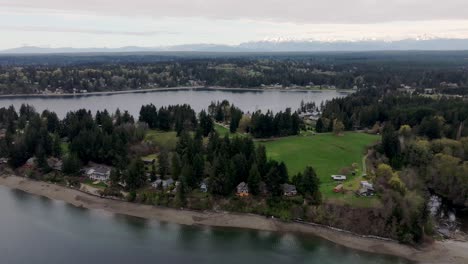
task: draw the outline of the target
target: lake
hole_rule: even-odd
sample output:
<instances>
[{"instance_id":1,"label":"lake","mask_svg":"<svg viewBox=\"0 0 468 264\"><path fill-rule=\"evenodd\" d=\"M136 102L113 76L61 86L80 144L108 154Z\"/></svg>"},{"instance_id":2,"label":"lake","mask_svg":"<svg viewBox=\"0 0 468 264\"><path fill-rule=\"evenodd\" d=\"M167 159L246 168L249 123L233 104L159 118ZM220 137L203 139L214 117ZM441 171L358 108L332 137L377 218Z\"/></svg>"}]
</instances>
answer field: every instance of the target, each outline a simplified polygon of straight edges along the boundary
<instances>
[{"instance_id":1,"label":"lake","mask_svg":"<svg viewBox=\"0 0 468 264\"><path fill-rule=\"evenodd\" d=\"M104 211L83 209L61 202L0 186L0 263L17 264L29 263L42 264L66 263L70 264L97 263L214 263L218 264L241 263L319 263L323 264L332 263L362 264L373 263L409 263L398 258L365 253L349 249L315 237L247 230L234 229L184 226L113 214Z\"/></svg>"},{"instance_id":2,"label":"lake","mask_svg":"<svg viewBox=\"0 0 468 264\"><path fill-rule=\"evenodd\" d=\"M59 117L64 117L68 111L85 108L94 112L105 109L109 111L114 112L118 107L122 110L128 110L134 117L138 117L141 106L147 104L152 103L158 107L163 106L187 103L191 105L194 110L198 112L207 108L212 101L220 101L226 99L240 108L245 112L259 110L265 111L270 110L277 112L290 107L295 111L299 107L301 101L319 103L338 97L342 97L348 94L336 91L310 91L258 90L248 90L250 91L235 89L220 90L206 89L179 89L181 90L160 91L107 95L98 95L67 97L32 97L0 98L0 107L7 107L13 104L17 110L24 103L33 105L37 111L42 111L46 109L56 112Z\"/></svg>"}]
</instances>

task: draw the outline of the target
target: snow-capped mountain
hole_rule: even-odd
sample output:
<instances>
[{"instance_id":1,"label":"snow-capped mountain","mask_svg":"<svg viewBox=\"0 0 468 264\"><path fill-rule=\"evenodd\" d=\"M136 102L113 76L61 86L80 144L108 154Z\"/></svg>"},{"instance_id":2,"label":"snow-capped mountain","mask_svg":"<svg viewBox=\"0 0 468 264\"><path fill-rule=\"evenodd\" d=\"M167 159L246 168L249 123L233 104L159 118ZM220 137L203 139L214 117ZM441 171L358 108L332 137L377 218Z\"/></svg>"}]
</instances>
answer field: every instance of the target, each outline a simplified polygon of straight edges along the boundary
<instances>
[{"instance_id":1,"label":"snow-capped mountain","mask_svg":"<svg viewBox=\"0 0 468 264\"><path fill-rule=\"evenodd\" d=\"M428 35L424 35L414 38L410 38L401 40L391 41L372 39L344 40L314 40L308 39L278 38L266 39L259 41L246 42L238 45L206 44L191 44L160 47L133 47L111 48L44 48L29 46L0 51L3 54L18 54L39 53L43 54L52 53L74 53L97 52L158 52L169 51L206 52L310 52L333 51L370 51L413 50L468 50L468 39L459 39L439 38Z\"/></svg>"}]
</instances>

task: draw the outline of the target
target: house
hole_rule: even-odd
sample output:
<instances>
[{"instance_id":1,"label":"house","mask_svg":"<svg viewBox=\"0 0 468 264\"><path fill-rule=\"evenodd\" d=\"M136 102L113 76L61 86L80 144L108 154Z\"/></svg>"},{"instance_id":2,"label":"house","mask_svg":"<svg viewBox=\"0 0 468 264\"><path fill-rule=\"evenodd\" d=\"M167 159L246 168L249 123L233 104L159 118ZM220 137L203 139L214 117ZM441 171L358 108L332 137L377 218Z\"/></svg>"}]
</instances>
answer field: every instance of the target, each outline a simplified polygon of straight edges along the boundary
<instances>
[{"instance_id":1,"label":"house","mask_svg":"<svg viewBox=\"0 0 468 264\"><path fill-rule=\"evenodd\" d=\"M286 196L293 196L297 195L297 190L295 185L288 184L284 184L282 185L283 195Z\"/></svg>"},{"instance_id":2,"label":"house","mask_svg":"<svg viewBox=\"0 0 468 264\"><path fill-rule=\"evenodd\" d=\"M367 181L361 181L360 184L361 187L371 189L373 190L374 189L373 184L372 184Z\"/></svg>"},{"instance_id":3,"label":"house","mask_svg":"<svg viewBox=\"0 0 468 264\"><path fill-rule=\"evenodd\" d=\"M248 184L244 182L241 182L236 188L236 195L242 197L249 196L249 193Z\"/></svg>"},{"instance_id":4,"label":"house","mask_svg":"<svg viewBox=\"0 0 468 264\"><path fill-rule=\"evenodd\" d=\"M102 181L108 181L110 177L110 168L106 166L98 165L100 166L95 166L90 168L86 170L86 174L90 179Z\"/></svg>"},{"instance_id":5,"label":"house","mask_svg":"<svg viewBox=\"0 0 468 264\"><path fill-rule=\"evenodd\" d=\"M361 181L360 183L360 187L362 187L358 190L358 194L361 196L370 196L374 195L375 190L374 189L373 184L372 184L367 181Z\"/></svg>"},{"instance_id":6,"label":"house","mask_svg":"<svg viewBox=\"0 0 468 264\"><path fill-rule=\"evenodd\" d=\"M173 194L177 193L177 192L180 187L180 183L181 185L180 181L175 181L174 186L174 190L173 188L172 193L175 193Z\"/></svg>"},{"instance_id":7,"label":"house","mask_svg":"<svg viewBox=\"0 0 468 264\"><path fill-rule=\"evenodd\" d=\"M343 184L340 184L336 186L333 190L336 194L337 193L343 192Z\"/></svg>"},{"instance_id":8,"label":"house","mask_svg":"<svg viewBox=\"0 0 468 264\"><path fill-rule=\"evenodd\" d=\"M199 187L201 191L205 193L208 192L208 181L209 180L205 179L200 183Z\"/></svg>"},{"instance_id":9,"label":"house","mask_svg":"<svg viewBox=\"0 0 468 264\"><path fill-rule=\"evenodd\" d=\"M0 164L7 164L8 163L8 159L6 158L0 158Z\"/></svg>"},{"instance_id":10,"label":"house","mask_svg":"<svg viewBox=\"0 0 468 264\"><path fill-rule=\"evenodd\" d=\"M347 179L347 176L343 175L332 175L331 178L336 181L343 181Z\"/></svg>"},{"instance_id":11,"label":"house","mask_svg":"<svg viewBox=\"0 0 468 264\"><path fill-rule=\"evenodd\" d=\"M164 180L162 182L162 188L165 189L166 189L174 185L174 180L172 178L168 178L170 179Z\"/></svg>"},{"instance_id":12,"label":"house","mask_svg":"<svg viewBox=\"0 0 468 264\"><path fill-rule=\"evenodd\" d=\"M434 94L434 92L435 94L434 89L430 88L425 88L424 91L425 94Z\"/></svg>"},{"instance_id":13,"label":"house","mask_svg":"<svg viewBox=\"0 0 468 264\"><path fill-rule=\"evenodd\" d=\"M59 171L63 170L62 169L63 162L60 159L52 157L53 158L48 158L47 161L48 166L54 170Z\"/></svg>"},{"instance_id":14,"label":"house","mask_svg":"<svg viewBox=\"0 0 468 264\"><path fill-rule=\"evenodd\" d=\"M151 187L158 188L162 186L162 180L160 178L156 179L151 185L153 186Z\"/></svg>"},{"instance_id":15,"label":"house","mask_svg":"<svg viewBox=\"0 0 468 264\"><path fill-rule=\"evenodd\" d=\"M26 162L24 166L28 168L32 168L34 167L36 162L36 158L34 157L30 157L32 158L29 158Z\"/></svg>"},{"instance_id":16,"label":"house","mask_svg":"<svg viewBox=\"0 0 468 264\"><path fill-rule=\"evenodd\" d=\"M155 163L155 159L153 158L142 158L142 162L143 161L145 165L151 165Z\"/></svg>"}]
</instances>

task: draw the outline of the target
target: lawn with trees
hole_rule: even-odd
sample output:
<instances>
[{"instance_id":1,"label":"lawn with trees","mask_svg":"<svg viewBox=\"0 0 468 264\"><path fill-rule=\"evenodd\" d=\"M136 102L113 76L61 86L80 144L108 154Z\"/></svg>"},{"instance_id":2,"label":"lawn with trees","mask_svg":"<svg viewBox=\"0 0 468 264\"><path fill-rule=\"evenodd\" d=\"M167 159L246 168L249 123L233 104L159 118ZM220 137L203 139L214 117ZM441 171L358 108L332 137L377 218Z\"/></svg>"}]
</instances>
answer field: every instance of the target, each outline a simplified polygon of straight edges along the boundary
<instances>
[{"instance_id":1,"label":"lawn with trees","mask_svg":"<svg viewBox=\"0 0 468 264\"><path fill-rule=\"evenodd\" d=\"M312 166L316 170L321 182L321 191L325 198L335 198L339 196L332 191L333 187L337 184L329 177L333 174L342 174L343 171L351 173L353 162L357 165L358 172L355 176L361 176L362 172L362 159L365 153L367 147L379 141L379 136L363 133L356 133L348 132L341 136L328 133L319 134L311 136L295 136L287 137L260 143L265 145L268 157L280 161L284 161L289 170L289 174L292 175L302 171L306 166Z\"/></svg>"}]
</instances>

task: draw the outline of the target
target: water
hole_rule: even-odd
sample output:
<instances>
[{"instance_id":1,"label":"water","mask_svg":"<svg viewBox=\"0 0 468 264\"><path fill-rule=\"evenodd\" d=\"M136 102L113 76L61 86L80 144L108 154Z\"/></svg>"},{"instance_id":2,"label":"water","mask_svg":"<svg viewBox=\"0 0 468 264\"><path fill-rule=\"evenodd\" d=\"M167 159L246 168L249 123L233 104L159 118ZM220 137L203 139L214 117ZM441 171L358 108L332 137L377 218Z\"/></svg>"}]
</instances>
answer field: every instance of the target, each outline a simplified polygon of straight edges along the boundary
<instances>
[{"instance_id":1,"label":"water","mask_svg":"<svg viewBox=\"0 0 468 264\"><path fill-rule=\"evenodd\" d=\"M42 264L53 264L57 263L78 264L88 263L92 264L115 263L231 263L324 263L357 263L361 264L374 263L407 263L406 261L392 257L365 253L345 248L321 239L294 235L236 229L225 229L202 227L190 227L113 214L102 211L78 208L60 201L56 201L0 186L0 263L17 264L29 263Z\"/></svg>"},{"instance_id":2,"label":"water","mask_svg":"<svg viewBox=\"0 0 468 264\"><path fill-rule=\"evenodd\" d=\"M79 96L75 97L57 97L41 98L37 97L23 98L0 98L0 107L6 107L13 104L17 110L24 102L34 106L38 112L47 109L56 112L60 117L64 117L68 111L84 108L94 112L105 109L109 111L114 112L118 107L122 110L128 110L133 116L138 117L140 109L142 105L152 103L158 107L163 106L188 103L198 112L207 108L212 101L220 101L226 99L233 103L244 111L251 111L260 110L265 111L269 109L275 112L283 110L289 106L295 111L300 105L301 99L305 102L315 102L319 104L323 101L338 97L346 96L346 93L342 93L335 91L281 91L277 90L269 91L243 91L232 89L230 90L186 89L181 90L159 91L140 93L105 95Z\"/></svg>"}]
</instances>

